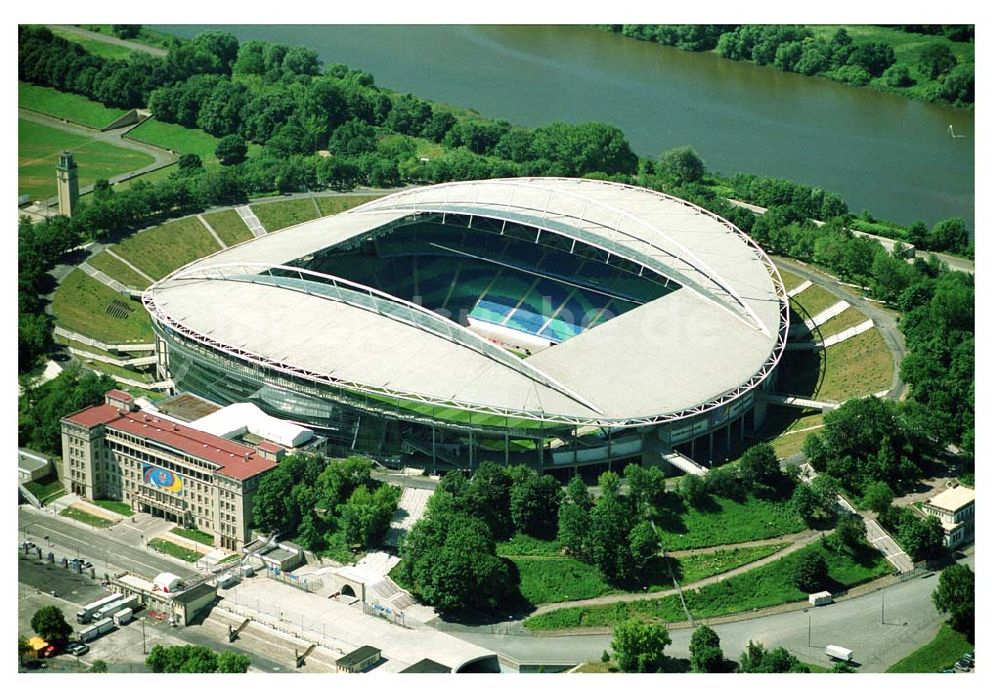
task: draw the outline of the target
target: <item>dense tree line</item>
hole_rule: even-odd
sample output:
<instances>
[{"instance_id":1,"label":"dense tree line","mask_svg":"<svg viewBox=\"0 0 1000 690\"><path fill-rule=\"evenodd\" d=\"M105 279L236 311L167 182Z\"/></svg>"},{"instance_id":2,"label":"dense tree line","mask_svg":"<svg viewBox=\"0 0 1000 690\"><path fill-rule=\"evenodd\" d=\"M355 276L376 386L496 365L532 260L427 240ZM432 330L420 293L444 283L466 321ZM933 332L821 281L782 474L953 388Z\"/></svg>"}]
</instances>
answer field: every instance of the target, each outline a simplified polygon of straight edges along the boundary
<instances>
[{"instance_id":1,"label":"dense tree line","mask_svg":"<svg viewBox=\"0 0 1000 690\"><path fill-rule=\"evenodd\" d=\"M289 536L306 548L318 552L334 549L338 546L357 548L371 548L380 544L389 526L401 493L399 488L371 478L371 461L361 458L328 461L322 457L309 455L289 455L261 479L253 504L253 523L260 529Z\"/></svg>"},{"instance_id":2,"label":"dense tree line","mask_svg":"<svg viewBox=\"0 0 1000 690\"><path fill-rule=\"evenodd\" d=\"M635 38L677 47L689 51L715 51L727 59L752 61L757 64L806 75L819 75L856 86L896 89L914 85L915 81L906 66L896 64L895 50L886 41L855 41L845 29L839 27L829 40L815 35L810 28L794 25L605 25L600 28ZM931 87L920 94L924 98L962 105L974 103L974 62L959 62L946 43L929 43L920 51L917 70L931 81ZM906 31L944 36L952 40L965 41L972 39L973 26L897 26Z\"/></svg>"},{"instance_id":3,"label":"dense tree line","mask_svg":"<svg viewBox=\"0 0 1000 690\"><path fill-rule=\"evenodd\" d=\"M144 663L153 673L246 673L250 665L250 660L247 656L227 651L217 653L208 647L196 645L157 645L153 646Z\"/></svg>"},{"instance_id":4,"label":"dense tree line","mask_svg":"<svg viewBox=\"0 0 1000 690\"><path fill-rule=\"evenodd\" d=\"M90 406L102 403L106 392L117 385L110 377L74 365L64 370L55 378L39 385L26 387L18 399L18 444L52 455L62 455L60 418Z\"/></svg>"}]
</instances>

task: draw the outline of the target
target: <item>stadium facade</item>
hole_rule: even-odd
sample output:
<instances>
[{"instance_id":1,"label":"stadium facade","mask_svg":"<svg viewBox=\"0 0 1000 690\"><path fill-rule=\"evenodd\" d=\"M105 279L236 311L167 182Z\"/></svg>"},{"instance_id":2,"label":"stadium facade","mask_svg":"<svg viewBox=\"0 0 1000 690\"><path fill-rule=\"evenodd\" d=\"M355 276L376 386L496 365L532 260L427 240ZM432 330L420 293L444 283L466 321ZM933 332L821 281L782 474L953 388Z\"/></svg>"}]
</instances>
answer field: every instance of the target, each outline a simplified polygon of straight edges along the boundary
<instances>
[{"instance_id":1,"label":"stadium facade","mask_svg":"<svg viewBox=\"0 0 1000 690\"><path fill-rule=\"evenodd\" d=\"M177 387L223 404L250 401L270 413L306 424L328 437L332 450L366 453L388 461L443 469L474 466L484 460L557 468L642 458L652 460L677 452L703 462L734 454L761 422L788 330L788 303L778 270L756 243L728 221L680 199L620 183L564 178L518 178L453 183L405 190L337 215L311 221L234 246L188 265L150 287L143 296L157 335L158 373Z\"/></svg>"}]
</instances>

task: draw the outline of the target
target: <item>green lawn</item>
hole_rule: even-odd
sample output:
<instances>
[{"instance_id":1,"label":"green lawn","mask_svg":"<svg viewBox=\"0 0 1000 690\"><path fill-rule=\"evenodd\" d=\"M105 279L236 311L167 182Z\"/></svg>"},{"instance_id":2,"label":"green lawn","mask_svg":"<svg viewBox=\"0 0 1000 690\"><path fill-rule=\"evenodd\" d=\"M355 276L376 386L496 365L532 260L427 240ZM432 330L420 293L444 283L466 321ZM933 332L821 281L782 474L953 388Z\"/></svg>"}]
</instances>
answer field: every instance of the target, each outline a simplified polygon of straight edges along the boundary
<instances>
[{"instance_id":1,"label":"green lawn","mask_svg":"<svg viewBox=\"0 0 1000 690\"><path fill-rule=\"evenodd\" d=\"M116 522L105 519L77 509L69 507L61 511L60 515L71 518L97 528L104 528L112 526Z\"/></svg>"},{"instance_id":2,"label":"green lawn","mask_svg":"<svg viewBox=\"0 0 1000 690\"><path fill-rule=\"evenodd\" d=\"M128 504L120 501L104 500L94 500L93 503L100 507L117 513L127 517L131 517L134 513Z\"/></svg>"},{"instance_id":3,"label":"green lawn","mask_svg":"<svg viewBox=\"0 0 1000 690\"><path fill-rule=\"evenodd\" d=\"M196 551L188 549L163 539L154 539L149 542L149 546L154 550L179 559L190 562L194 562L201 559L203 555Z\"/></svg>"},{"instance_id":4,"label":"green lawn","mask_svg":"<svg viewBox=\"0 0 1000 690\"><path fill-rule=\"evenodd\" d=\"M841 332L846 329L860 324L868 320L868 317L858 309L854 307L850 307L839 314L816 328L813 332L815 338L817 333L824 337L829 337Z\"/></svg>"},{"instance_id":5,"label":"green lawn","mask_svg":"<svg viewBox=\"0 0 1000 690\"><path fill-rule=\"evenodd\" d=\"M36 481L25 482L24 486L30 492L45 506L52 501L66 493L64 487L54 472L44 477Z\"/></svg>"},{"instance_id":6,"label":"green lawn","mask_svg":"<svg viewBox=\"0 0 1000 690\"><path fill-rule=\"evenodd\" d=\"M281 201L255 204L250 207L267 231L271 232L317 218L316 209L311 199L294 199Z\"/></svg>"},{"instance_id":7,"label":"green lawn","mask_svg":"<svg viewBox=\"0 0 1000 690\"><path fill-rule=\"evenodd\" d=\"M818 314L838 301L838 298L825 289L817 285L813 285L808 288L791 299L790 308L798 314L803 320Z\"/></svg>"},{"instance_id":8,"label":"green lawn","mask_svg":"<svg viewBox=\"0 0 1000 690\"><path fill-rule=\"evenodd\" d=\"M114 185L115 191L123 191L131 188L133 184L140 181L152 184L158 182L171 176L177 169L176 162L143 174L119 182Z\"/></svg>"},{"instance_id":9,"label":"green lawn","mask_svg":"<svg viewBox=\"0 0 1000 690\"><path fill-rule=\"evenodd\" d=\"M785 287L786 291L789 291L806 281L805 279L795 274L791 273L786 270L778 269L779 274L781 277Z\"/></svg>"},{"instance_id":10,"label":"green lawn","mask_svg":"<svg viewBox=\"0 0 1000 690\"><path fill-rule=\"evenodd\" d=\"M794 421L786 425L780 436L769 439L779 458L789 457L801 451L806 438L812 433L819 430L807 431L823 424L822 412L818 410L807 410L799 408L772 406L769 412L769 424L771 415L787 411L793 414Z\"/></svg>"},{"instance_id":11,"label":"green lawn","mask_svg":"<svg viewBox=\"0 0 1000 690\"><path fill-rule=\"evenodd\" d=\"M107 178L141 168L152 163L154 159L147 154L97 141L90 138L19 118L18 123L18 195L28 194L33 199L43 199L56 195L56 179L55 166L60 152L68 150L73 152L78 168L78 179L80 188L92 184L96 179Z\"/></svg>"},{"instance_id":12,"label":"green lawn","mask_svg":"<svg viewBox=\"0 0 1000 690\"><path fill-rule=\"evenodd\" d=\"M121 377L133 382L133 385L142 388L144 384L149 384L154 381L153 376L149 374L145 374L129 369L112 364L94 360L87 360L86 365L90 368L109 375ZM139 395L147 395L144 392Z\"/></svg>"},{"instance_id":13,"label":"green lawn","mask_svg":"<svg viewBox=\"0 0 1000 690\"><path fill-rule=\"evenodd\" d=\"M892 355L878 330L873 328L867 331L819 352L789 351L784 352L777 388L780 392L800 395L817 399L839 401L875 393L889 388L892 384L893 366Z\"/></svg>"},{"instance_id":14,"label":"green lawn","mask_svg":"<svg viewBox=\"0 0 1000 690\"><path fill-rule=\"evenodd\" d=\"M876 552L866 552L861 562L817 542L776 561L740 574L723 581L685 592L685 599L694 619L703 619L808 599L808 594L798 589L791 580L797 562L810 550L821 552L827 562L834 589L849 587L891 572L893 568ZM606 605L573 607L541 614L525 621L525 628L538 630L583 627L608 627L625 618L664 623L685 620L686 615L678 597L673 595L661 598Z\"/></svg>"},{"instance_id":15,"label":"green lawn","mask_svg":"<svg viewBox=\"0 0 1000 690\"><path fill-rule=\"evenodd\" d=\"M127 137L181 153L192 153L215 161L214 151L218 143L219 139L199 129L192 129L174 124L161 122L150 118L129 132Z\"/></svg>"},{"instance_id":16,"label":"green lawn","mask_svg":"<svg viewBox=\"0 0 1000 690\"><path fill-rule=\"evenodd\" d=\"M943 624L935 637L931 642L915 651L886 670L889 673L931 673L954 667L954 663L960 659L964 653L971 652L973 647L963 635L955 631L947 624Z\"/></svg>"},{"instance_id":17,"label":"green lawn","mask_svg":"<svg viewBox=\"0 0 1000 690\"><path fill-rule=\"evenodd\" d=\"M721 549L707 553L691 554L675 559L674 571L679 583L683 585L703 580L729 571L747 564L771 556L789 545L783 542L781 543L750 547Z\"/></svg>"},{"instance_id":18,"label":"green lawn","mask_svg":"<svg viewBox=\"0 0 1000 690\"><path fill-rule=\"evenodd\" d=\"M252 239L253 235L245 223L234 210L225 210L207 214L203 216L227 246L231 246L238 243Z\"/></svg>"},{"instance_id":19,"label":"green lawn","mask_svg":"<svg viewBox=\"0 0 1000 690\"><path fill-rule=\"evenodd\" d=\"M755 540L772 538L805 530L806 526L787 501L770 501L751 496L746 497L742 502L715 496L710 497L711 502L707 508L697 509L691 508L675 494L669 494L670 499L656 520L663 546L669 551L673 551L742 543Z\"/></svg>"},{"instance_id":20,"label":"green lawn","mask_svg":"<svg viewBox=\"0 0 1000 690\"><path fill-rule=\"evenodd\" d=\"M315 197L324 216L339 213L380 197L384 195L340 195L338 196L319 196Z\"/></svg>"},{"instance_id":21,"label":"green lawn","mask_svg":"<svg viewBox=\"0 0 1000 690\"><path fill-rule=\"evenodd\" d=\"M142 342L151 342L153 337L149 316L140 303L130 300L85 274L79 269L73 269L57 289L53 298L52 309L58 325L107 343ZM124 314L128 315L124 318L118 318Z\"/></svg>"},{"instance_id":22,"label":"green lawn","mask_svg":"<svg viewBox=\"0 0 1000 690\"><path fill-rule=\"evenodd\" d=\"M36 85L18 81L18 106L97 129L101 129L126 113L124 110L108 107L79 95L60 91L53 88Z\"/></svg>"},{"instance_id":23,"label":"green lawn","mask_svg":"<svg viewBox=\"0 0 1000 690\"><path fill-rule=\"evenodd\" d=\"M497 543L497 554L501 556L563 556L563 545L557 540L543 540L520 533L516 533L509 541Z\"/></svg>"},{"instance_id":24,"label":"green lawn","mask_svg":"<svg viewBox=\"0 0 1000 690\"><path fill-rule=\"evenodd\" d=\"M196 217L185 217L136 234L126 239L114 247L115 253L121 256L155 279L163 278L174 270L204 256L219 251L219 245Z\"/></svg>"},{"instance_id":25,"label":"green lawn","mask_svg":"<svg viewBox=\"0 0 1000 690\"><path fill-rule=\"evenodd\" d=\"M84 36L79 35L58 27L49 27L53 33L64 38L69 41L81 45L88 53L108 59L127 59L131 56L133 49L120 45L107 43Z\"/></svg>"},{"instance_id":26,"label":"green lawn","mask_svg":"<svg viewBox=\"0 0 1000 690\"><path fill-rule=\"evenodd\" d=\"M180 527L176 527L171 530L171 532L178 535L198 542L211 547L214 543L213 536L196 529L188 529Z\"/></svg>"},{"instance_id":27,"label":"green lawn","mask_svg":"<svg viewBox=\"0 0 1000 690\"><path fill-rule=\"evenodd\" d=\"M87 262L110 277L117 280L127 286L139 289L147 288L152 283L118 259L105 252L101 252L88 258Z\"/></svg>"}]
</instances>

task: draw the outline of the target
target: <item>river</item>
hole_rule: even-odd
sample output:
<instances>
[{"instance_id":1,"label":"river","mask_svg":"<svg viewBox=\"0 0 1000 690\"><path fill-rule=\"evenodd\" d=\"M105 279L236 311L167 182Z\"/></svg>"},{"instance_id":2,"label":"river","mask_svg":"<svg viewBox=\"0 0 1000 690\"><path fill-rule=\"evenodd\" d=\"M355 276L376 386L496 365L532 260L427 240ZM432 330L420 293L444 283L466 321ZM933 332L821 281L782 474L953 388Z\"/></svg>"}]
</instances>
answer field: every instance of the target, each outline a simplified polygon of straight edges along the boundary
<instances>
[{"instance_id":1,"label":"river","mask_svg":"<svg viewBox=\"0 0 1000 690\"><path fill-rule=\"evenodd\" d=\"M907 224L921 219L930 225L945 217L960 216L972 227L974 219L974 112L921 102L721 58L711 53L689 53L580 26L395 26L173 25L151 27L188 37L210 28L229 31L242 40L261 39L313 47L325 63L341 62L371 72L380 86L474 109L485 115L532 127L556 120L612 122L623 129L637 154L652 156L675 146L692 144L710 169L724 173L746 172L783 177L841 193L854 213L868 208L874 215ZM953 139L948 126L965 137Z\"/></svg>"}]
</instances>

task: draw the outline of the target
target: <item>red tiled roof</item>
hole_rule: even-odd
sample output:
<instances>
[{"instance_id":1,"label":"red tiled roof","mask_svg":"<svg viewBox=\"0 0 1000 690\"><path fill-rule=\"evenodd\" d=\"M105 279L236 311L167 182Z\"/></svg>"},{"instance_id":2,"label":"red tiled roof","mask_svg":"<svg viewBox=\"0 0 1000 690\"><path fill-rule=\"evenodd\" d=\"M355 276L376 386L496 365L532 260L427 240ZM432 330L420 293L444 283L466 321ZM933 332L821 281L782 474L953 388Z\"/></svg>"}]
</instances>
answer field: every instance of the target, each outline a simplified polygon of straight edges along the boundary
<instances>
[{"instance_id":1,"label":"red tiled roof","mask_svg":"<svg viewBox=\"0 0 1000 690\"><path fill-rule=\"evenodd\" d=\"M106 392L106 396L110 398L124 402L133 402L133 396L126 392L117 389L113 389Z\"/></svg>"},{"instance_id":2,"label":"red tiled roof","mask_svg":"<svg viewBox=\"0 0 1000 690\"><path fill-rule=\"evenodd\" d=\"M116 419L124 413L117 408L107 404L100 404L85 409L64 418L64 420L81 425L89 429L109 422Z\"/></svg>"},{"instance_id":3,"label":"red tiled roof","mask_svg":"<svg viewBox=\"0 0 1000 690\"><path fill-rule=\"evenodd\" d=\"M235 442L181 425L149 413L141 412L130 412L108 424L112 428L146 439L156 441L180 452L218 465L217 473L226 476L242 480L273 468L277 464L260 456L254 449Z\"/></svg>"},{"instance_id":4,"label":"red tiled roof","mask_svg":"<svg viewBox=\"0 0 1000 690\"><path fill-rule=\"evenodd\" d=\"M263 451L271 453L276 453L282 450L282 447L269 441L263 441L258 444L258 448Z\"/></svg>"}]
</instances>

